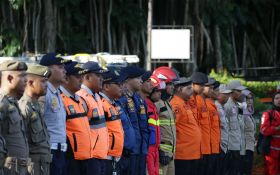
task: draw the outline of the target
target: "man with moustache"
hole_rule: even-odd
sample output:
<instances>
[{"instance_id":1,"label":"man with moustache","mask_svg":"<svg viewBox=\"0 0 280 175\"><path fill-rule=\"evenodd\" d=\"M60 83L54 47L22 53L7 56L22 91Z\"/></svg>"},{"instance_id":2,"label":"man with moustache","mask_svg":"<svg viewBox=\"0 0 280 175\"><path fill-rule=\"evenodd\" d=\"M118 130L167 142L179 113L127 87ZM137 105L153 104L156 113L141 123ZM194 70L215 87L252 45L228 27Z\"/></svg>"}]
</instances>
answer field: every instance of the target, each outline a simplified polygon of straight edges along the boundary
<instances>
[{"instance_id":1,"label":"man with moustache","mask_svg":"<svg viewBox=\"0 0 280 175\"><path fill-rule=\"evenodd\" d=\"M65 124L66 116L66 112L61 98L59 94L59 89L58 89L65 79L66 77L66 72L64 68L65 64L70 63L72 60L65 60L58 55L54 53L48 53L42 57L40 61L40 65L47 66L51 72L51 75L48 80L47 85L47 92L45 96L40 98L39 100L44 110L43 117L45 120L50 138L51 152L53 156L52 161L50 167L50 175L64 175L66 170L65 153L67 149L66 136L66 122Z\"/></svg>"},{"instance_id":2,"label":"man with moustache","mask_svg":"<svg viewBox=\"0 0 280 175\"><path fill-rule=\"evenodd\" d=\"M47 67L39 65L30 65L26 71L27 75L27 85L23 95L19 101L19 107L23 116L24 121L27 129L27 135L29 147L29 153L31 158L34 163L34 174L43 175L47 175L50 173L49 168L50 170L50 165L52 158L50 147L50 140L45 121L43 118L43 114L39 103L38 98L45 95L47 91L47 82L50 75L50 71Z\"/></svg>"},{"instance_id":3,"label":"man with moustache","mask_svg":"<svg viewBox=\"0 0 280 175\"><path fill-rule=\"evenodd\" d=\"M66 112L66 128L67 140L68 148L66 152L66 159L67 175L89 175L93 173L95 169L92 169L92 166L88 166L88 161L92 159L93 153L92 147L93 149L94 140L91 135L90 128L88 120L87 113L88 108L84 100L79 96L75 94L81 88L82 80L82 75L88 71L82 69L78 62L74 61L69 64L65 65L66 74L66 78L59 90L60 90L60 95L62 99Z\"/></svg>"},{"instance_id":4,"label":"man with moustache","mask_svg":"<svg viewBox=\"0 0 280 175\"><path fill-rule=\"evenodd\" d=\"M0 142L5 149L3 150L8 153L5 155L1 155L1 161L2 165L4 164L3 172L2 173L6 175L16 175L18 174L23 175L32 174L33 172L31 160L29 157L29 148L26 134L26 130L24 124L23 119L18 106L18 100L23 94L26 84L26 74L27 66L24 62L14 61L4 61L0 66L1 75L0 98L0 136L2 136L1 142Z\"/></svg>"},{"instance_id":5,"label":"man with moustache","mask_svg":"<svg viewBox=\"0 0 280 175\"><path fill-rule=\"evenodd\" d=\"M126 85L126 90L123 96L119 100L121 104L127 113L130 117L130 120L135 132L135 143L131 151L130 160L129 170L129 174L140 174L144 172L146 173L146 168L141 166L142 165L146 166L146 160L145 162L140 159L144 157L143 151L142 149L144 145L142 144L144 138L142 136L139 119L138 112L142 113L144 112L145 114L145 108L142 107L142 111L138 111L136 107L135 101L134 99L135 95L140 89L142 85L142 81L141 77L145 72L145 70L135 66L130 66L126 67L121 70L122 74L128 75L125 83ZM147 146L146 150L147 152L148 146L149 145L145 145L146 147Z\"/></svg>"},{"instance_id":6,"label":"man with moustache","mask_svg":"<svg viewBox=\"0 0 280 175\"><path fill-rule=\"evenodd\" d=\"M176 117L176 133L177 139L176 143L175 160L175 175L183 175L187 174L192 175L197 175L198 169L203 168L198 166L199 160L201 157L201 153L200 149L201 143L201 131L197 120L194 115L188 102L193 92L192 87L191 80L184 77L181 77L179 80L174 82L175 86L175 93L173 97L170 102L171 105Z\"/></svg>"},{"instance_id":7,"label":"man with moustache","mask_svg":"<svg viewBox=\"0 0 280 175\"><path fill-rule=\"evenodd\" d=\"M108 130L106 124L106 120L102 102L99 92L101 92L102 88L103 80L102 74L109 71L103 69L99 66L97 62L90 61L84 64L83 64L82 68L86 71L83 77L82 84L81 88L76 94L80 96L84 99L86 103L88 108L87 117L88 117L91 131L91 136L94 140L92 147L93 158L88 161L88 166L90 166L92 171L97 175L104 175L106 172L106 161L109 149L109 141Z\"/></svg>"},{"instance_id":8,"label":"man with moustache","mask_svg":"<svg viewBox=\"0 0 280 175\"><path fill-rule=\"evenodd\" d=\"M47 91L47 82L49 75L50 77L50 72L47 67L39 65L29 65L29 66L26 72L27 74L27 85L24 94L19 101L19 107L21 110L27 130L27 135L29 146L29 150L30 156L34 164L34 174L39 175L49 175L49 171L50 165L52 158L50 147L49 137L44 119L43 118L43 114L39 103L38 98L45 95Z\"/></svg>"},{"instance_id":9,"label":"man with moustache","mask_svg":"<svg viewBox=\"0 0 280 175\"><path fill-rule=\"evenodd\" d=\"M122 96L120 85L121 81L121 77L120 79L119 74L116 70L114 71L112 70L108 72L103 74L103 87L102 92L100 92L102 99L103 106L106 120L106 124L108 129L109 137L109 148L108 155L106 163L106 169L107 175L111 175L120 171L119 166L119 161L121 157L124 145L124 131L122 125L119 106L117 105L116 100Z\"/></svg>"}]
</instances>

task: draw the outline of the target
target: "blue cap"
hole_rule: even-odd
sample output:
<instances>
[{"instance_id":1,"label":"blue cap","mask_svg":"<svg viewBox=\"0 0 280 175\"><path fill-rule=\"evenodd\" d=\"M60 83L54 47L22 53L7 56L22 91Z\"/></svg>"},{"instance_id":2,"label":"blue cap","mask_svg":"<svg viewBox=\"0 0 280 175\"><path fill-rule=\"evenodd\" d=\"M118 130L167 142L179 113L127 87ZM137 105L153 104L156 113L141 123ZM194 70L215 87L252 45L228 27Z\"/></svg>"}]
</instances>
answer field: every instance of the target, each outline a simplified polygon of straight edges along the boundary
<instances>
[{"instance_id":1,"label":"blue cap","mask_svg":"<svg viewBox=\"0 0 280 175\"><path fill-rule=\"evenodd\" d=\"M122 82L123 80L120 76L119 72L116 70L111 70L107 72L103 74L102 73L103 79L103 83L116 83L118 84Z\"/></svg>"},{"instance_id":2,"label":"blue cap","mask_svg":"<svg viewBox=\"0 0 280 175\"><path fill-rule=\"evenodd\" d=\"M48 53L44 55L41 59L39 64L45 66L58 65L67 64L72 62L72 60L63 59L59 54L53 53Z\"/></svg>"},{"instance_id":3,"label":"blue cap","mask_svg":"<svg viewBox=\"0 0 280 175\"><path fill-rule=\"evenodd\" d=\"M143 82L147 81L150 77L151 77L152 73L151 71L147 71L141 76L143 77L141 77Z\"/></svg>"},{"instance_id":4,"label":"blue cap","mask_svg":"<svg viewBox=\"0 0 280 175\"><path fill-rule=\"evenodd\" d=\"M87 73L87 71L80 67L82 66L79 64L77 63L79 62L73 61L70 63L65 65L66 75L81 75Z\"/></svg>"},{"instance_id":5,"label":"blue cap","mask_svg":"<svg viewBox=\"0 0 280 175\"><path fill-rule=\"evenodd\" d=\"M108 72L108 70L102 69L97 62L89 61L85 63L82 68L88 71L87 73L94 73L101 74L107 72Z\"/></svg>"},{"instance_id":6,"label":"blue cap","mask_svg":"<svg viewBox=\"0 0 280 175\"><path fill-rule=\"evenodd\" d=\"M122 73L127 75L127 78L134 78L142 76L145 72L145 70L136 66L130 66L126 67L121 70L122 72Z\"/></svg>"}]
</instances>

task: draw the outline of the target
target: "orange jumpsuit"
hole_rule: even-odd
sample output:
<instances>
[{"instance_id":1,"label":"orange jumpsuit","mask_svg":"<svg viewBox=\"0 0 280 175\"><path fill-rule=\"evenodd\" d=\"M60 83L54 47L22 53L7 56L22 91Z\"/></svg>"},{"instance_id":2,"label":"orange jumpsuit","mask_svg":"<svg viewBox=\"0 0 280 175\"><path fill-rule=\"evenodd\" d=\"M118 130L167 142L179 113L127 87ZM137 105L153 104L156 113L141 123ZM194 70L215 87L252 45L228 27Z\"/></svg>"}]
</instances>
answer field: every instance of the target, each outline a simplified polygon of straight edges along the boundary
<instances>
[{"instance_id":1,"label":"orange jumpsuit","mask_svg":"<svg viewBox=\"0 0 280 175\"><path fill-rule=\"evenodd\" d=\"M220 153L220 137L221 139L220 130L220 120L218 111L215 104L211 99L207 98L205 101L209 112L211 126L210 130L211 130L210 134L211 148L211 153L217 154Z\"/></svg>"},{"instance_id":2,"label":"orange jumpsuit","mask_svg":"<svg viewBox=\"0 0 280 175\"><path fill-rule=\"evenodd\" d=\"M203 155L207 155L211 154L211 133L210 135L211 131L210 129L211 127L209 112L206 105L205 100L199 95L198 95L194 97L196 102L197 110L197 119L199 123L201 130L202 137L201 148L201 152Z\"/></svg>"},{"instance_id":3,"label":"orange jumpsuit","mask_svg":"<svg viewBox=\"0 0 280 175\"><path fill-rule=\"evenodd\" d=\"M189 104L185 103L185 101L181 98L175 95L174 96L171 100L170 103L174 112L176 116L176 134L177 138L176 145L175 159L186 160L191 160L200 159L201 157L201 149L200 151L201 143L201 131Z\"/></svg>"}]
</instances>

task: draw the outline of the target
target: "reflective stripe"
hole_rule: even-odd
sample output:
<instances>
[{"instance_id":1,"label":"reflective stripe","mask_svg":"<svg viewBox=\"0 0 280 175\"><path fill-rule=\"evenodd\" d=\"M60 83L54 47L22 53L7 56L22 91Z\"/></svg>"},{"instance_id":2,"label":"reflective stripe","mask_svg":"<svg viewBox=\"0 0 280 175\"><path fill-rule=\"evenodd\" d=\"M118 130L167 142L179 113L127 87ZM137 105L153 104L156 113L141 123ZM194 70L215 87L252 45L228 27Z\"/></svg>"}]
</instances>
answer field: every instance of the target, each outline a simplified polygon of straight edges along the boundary
<instances>
[{"instance_id":1,"label":"reflective stripe","mask_svg":"<svg viewBox=\"0 0 280 175\"><path fill-rule=\"evenodd\" d=\"M175 152L175 147L171 146L173 145L164 144L160 144L160 148L164 150L165 151L172 153Z\"/></svg>"},{"instance_id":2,"label":"reflective stripe","mask_svg":"<svg viewBox=\"0 0 280 175\"><path fill-rule=\"evenodd\" d=\"M280 148L278 147L276 147L270 146L270 149L276 150L280 150Z\"/></svg>"},{"instance_id":3,"label":"reflective stripe","mask_svg":"<svg viewBox=\"0 0 280 175\"><path fill-rule=\"evenodd\" d=\"M93 129L97 129L101 128L106 127L106 123L102 123L100 124L94 125L90 125L90 128Z\"/></svg>"},{"instance_id":4,"label":"reflective stripe","mask_svg":"<svg viewBox=\"0 0 280 175\"><path fill-rule=\"evenodd\" d=\"M149 118L148 121L149 124L152 124L157 126L161 125L159 123L159 120L156 120L152 118Z\"/></svg>"},{"instance_id":5,"label":"reflective stripe","mask_svg":"<svg viewBox=\"0 0 280 175\"><path fill-rule=\"evenodd\" d=\"M280 135L272 135L273 138L280 138Z\"/></svg>"},{"instance_id":6,"label":"reflective stripe","mask_svg":"<svg viewBox=\"0 0 280 175\"><path fill-rule=\"evenodd\" d=\"M175 125L175 121L173 118L172 120L166 119L160 119L159 122L160 125Z\"/></svg>"}]
</instances>

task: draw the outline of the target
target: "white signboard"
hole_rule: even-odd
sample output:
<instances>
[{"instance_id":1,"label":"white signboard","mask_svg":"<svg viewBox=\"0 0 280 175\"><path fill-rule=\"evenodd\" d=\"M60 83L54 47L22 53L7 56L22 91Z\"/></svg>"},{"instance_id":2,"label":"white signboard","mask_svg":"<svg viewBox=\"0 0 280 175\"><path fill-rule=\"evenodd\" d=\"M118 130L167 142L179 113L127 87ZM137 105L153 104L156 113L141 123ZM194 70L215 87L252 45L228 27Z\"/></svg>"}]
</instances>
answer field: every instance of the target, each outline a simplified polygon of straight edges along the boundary
<instances>
[{"instance_id":1,"label":"white signboard","mask_svg":"<svg viewBox=\"0 0 280 175\"><path fill-rule=\"evenodd\" d=\"M151 58L154 59L190 59L190 29L152 29L151 38Z\"/></svg>"}]
</instances>

